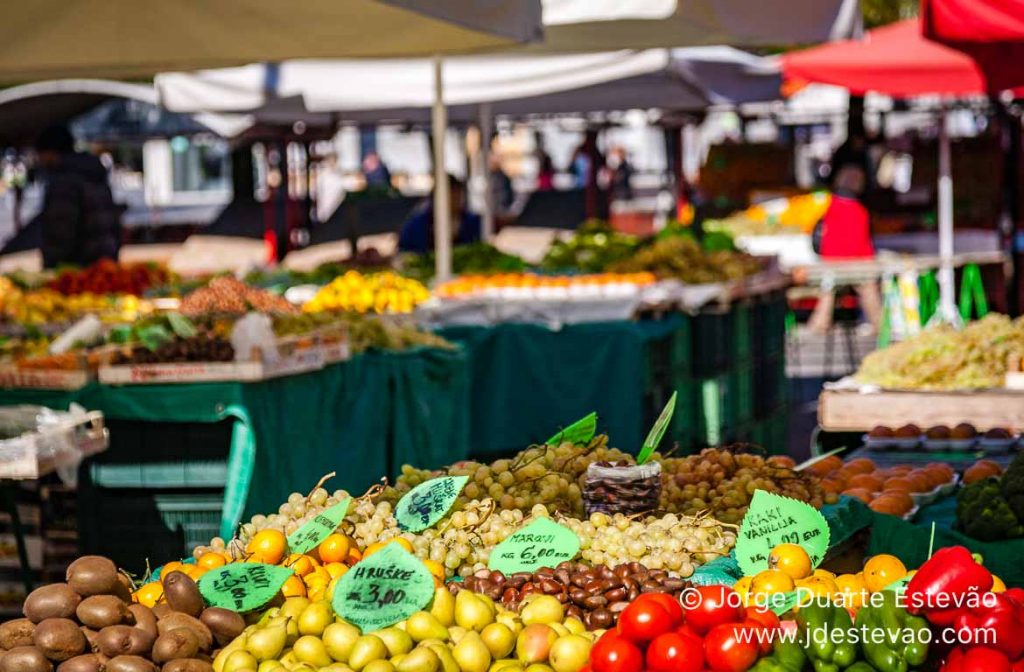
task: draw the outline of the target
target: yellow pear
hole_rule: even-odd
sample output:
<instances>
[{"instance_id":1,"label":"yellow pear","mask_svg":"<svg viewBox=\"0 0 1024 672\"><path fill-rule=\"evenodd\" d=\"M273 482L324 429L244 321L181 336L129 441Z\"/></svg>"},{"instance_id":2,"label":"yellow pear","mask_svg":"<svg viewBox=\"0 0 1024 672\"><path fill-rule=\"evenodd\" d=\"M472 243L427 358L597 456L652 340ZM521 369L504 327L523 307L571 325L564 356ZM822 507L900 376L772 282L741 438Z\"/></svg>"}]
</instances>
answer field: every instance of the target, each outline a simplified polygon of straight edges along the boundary
<instances>
[{"instance_id":1,"label":"yellow pear","mask_svg":"<svg viewBox=\"0 0 1024 672\"><path fill-rule=\"evenodd\" d=\"M452 650L452 655L458 664L462 672L487 672L491 662L491 653L479 634L475 632L468 632Z\"/></svg>"},{"instance_id":2,"label":"yellow pear","mask_svg":"<svg viewBox=\"0 0 1024 672\"><path fill-rule=\"evenodd\" d=\"M440 623L430 612L418 611L410 616L406 622L406 632L411 636L414 641L419 642L429 639L438 639L442 641L447 641L449 637L448 629Z\"/></svg>"},{"instance_id":3,"label":"yellow pear","mask_svg":"<svg viewBox=\"0 0 1024 672\"><path fill-rule=\"evenodd\" d=\"M441 666L439 658L430 648L421 646L416 648L404 656L396 668L398 672L438 672Z\"/></svg>"},{"instance_id":4,"label":"yellow pear","mask_svg":"<svg viewBox=\"0 0 1024 672\"><path fill-rule=\"evenodd\" d=\"M466 590L461 590L456 597L455 612L455 621L458 626L479 632L485 627L494 621L494 617L488 605L476 595Z\"/></svg>"},{"instance_id":5,"label":"yellow pear","mask_svg":"<svg viewBox=\"0 0 1024 672\"><path fill-rule=\"evenodd\" d=\"M430 608L430 612L443 626L448 627L454 625L456 598L443 586L436 588L432 604Z\"/></svg>"},{"instance_id":6,"label":"yellow pear","mask_svg":"<svg viewBox=\"0 0 1024 672\"><path fill-rule=\"evenodd\" d=\"M515 646L516 640L516 635L508 626L503 623L493 623L485 627L480 634L482 640L495 660L500 660L505 658L511 653Z\"/></svg>"}]
</instances>

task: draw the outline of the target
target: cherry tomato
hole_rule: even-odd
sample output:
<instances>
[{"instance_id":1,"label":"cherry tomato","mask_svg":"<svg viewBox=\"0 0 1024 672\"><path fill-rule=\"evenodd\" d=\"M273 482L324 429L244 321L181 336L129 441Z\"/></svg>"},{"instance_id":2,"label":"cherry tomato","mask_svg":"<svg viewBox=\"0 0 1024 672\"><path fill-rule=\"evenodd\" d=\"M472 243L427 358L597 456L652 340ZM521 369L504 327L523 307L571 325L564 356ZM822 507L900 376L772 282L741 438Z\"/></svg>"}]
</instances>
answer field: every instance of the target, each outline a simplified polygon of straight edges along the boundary
<instances>
[{"instance_id":1,"label":"cherry tomato","mask_svg":"<svg viewBox=\"0 0 1024 672\"><path fill-rule=\"evenodd\" d=\"M593 672L639 672L643 669L644 658L639 648L613 630L605 633L593 646L590 653L590 662Z\"/></svg>"},{"instance_id":2,"label":"cherry tomato","mask_svg":"<svg viewBox=\"0 0 1024 672\"><path fill-rule=\"evenodd\" d=\"M674 632L670 632L660 635L649 644L646 653L647 670L651 672L700 672L704 666L703 646L701 640Z\"/></svg>"},{"instance_id":3,"label":"cherry tomato","mask_svg":"<svg viewBox=\"0 0 1024 672\"><path fill-rule=\"evenodd\" d=\"M756 633L747 631L744 625L736 623L729 623L715 626L704 637L704 653L709 667L716 672L744 672L756 662L760 651L755 641Z\"/></svg>"},{"instance_id":4,"label":"cherry tomato","mask_svg":"<svg viewBox=\"0 0 1024 672\"><path fill-rule=\"evenodd\" d=\"M727 623L734 623L743 620L743 613L739 597L732 588L722 585L700 586L695 588L699 595L699 599L693 607L685 609L685 621L693 627L699 634L704 634L716 626Z\"/></svg>"},{"instance_id":5,"label":"cherry tomato","mask_svg":"<svg viewBox=\"0 0 1024 672\"><path fill-rule=\"evenodd\" d=\"M652 600L633 601L620 615L617 628L619 633L630 642L637 643L649 642L659 635L667 632L672 629L672 617L661 605Z\"/></svg>"},{"instance_id":6,"label":"cherry tomato","mask_svg":"<svg viewBox=\"0 0 1024 672\"><path fill-rule=\"evenodd\" d=\"M662 606L672 619L672 627L676 627L683 622L683 609L678 599L670 595L663 593L643 593L636 598L635 602L644 601L649 600Z\"/></svg>"}]
</instances>

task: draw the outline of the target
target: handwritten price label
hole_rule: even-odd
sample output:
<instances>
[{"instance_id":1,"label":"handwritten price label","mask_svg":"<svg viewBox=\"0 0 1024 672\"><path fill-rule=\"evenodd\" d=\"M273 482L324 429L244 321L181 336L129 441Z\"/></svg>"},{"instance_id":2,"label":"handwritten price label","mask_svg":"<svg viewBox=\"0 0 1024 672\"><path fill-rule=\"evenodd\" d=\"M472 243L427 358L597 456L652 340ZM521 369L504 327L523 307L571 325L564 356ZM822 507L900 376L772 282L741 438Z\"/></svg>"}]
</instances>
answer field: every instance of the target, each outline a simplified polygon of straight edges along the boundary
<instances>
[{"instance_id":1,"label":"handwritten price label","mask_svg":"<svg viewBox=\"0 0 1024 672\"><path fill-rule=\"evenodd\" d=\"M490 555L489 569L503 572L507 575L517 572L532 572L542 567L553 568L562 562L572 560L579 552L580 542L577 536L569 529L546 518L540 518L518 530L496 546Z\"/></svg>"},{"instance_id":2,"label":"handwritten price label","mask_svg":"<svg viewBox=\"0 0 1024 672\"><path fill-rule=\"evenodd\" d=\"M284 583L293 573L292 569L259 563L238 563L224 566L206 573L199 579L198 586L201 594L208 604L242 613L257 609L268 602L279 593Z\"/></svg>"},{"instance_id":3,"label":"handwritten price label","mask_svg":"<svg viewBox=\"0 0 1024 672\"><path fill-rule=\"evenodd\" d=\"M292 553L305 553L320 545L326 538L336 530L347 513L352 498L346 498L344 501L323 511L287 538L289 549Z\"/></svg>"},{"instance_id":4,"label":"handwritten price label","mask_svg":"<svg viewBox=\"0 0 1024 672\"><path fill-rule=\"evenodd\" d=\"M413 532L419 532L436 524L449 511L468 480L466 475L456 477L442 477L427 481L414 488L399 501L395 511L395 517L401 529Z\"/></svg>"},{"instance_id":5,"label":"handwritten price label","mask_svg":"<svg viewBox=\"0 0 1024 672\"><path fill-rule=\"evenodd\" d=\"M365 633L387 627L405 619L428 604L434 596L434 579L423 564L397 544L389 544L381 550L360 562L343 575L336 587L333 602L334 611L356 625Z\"/></svg>"},{"instance_id":6,"label":"handwritten price label","mask_svg":"<svg viewBox=\"0 0 1024 672\"><path fill-rule=\"evenodd\" d=\"M806 503L757 489L741 525L735 548L735 554L740 568L746 576L752 576L768 568L768 556L775 546L786 543L798 544L809 554L813 568L819 565L828 549L830 536L828 524L822 514Z\"/></svg>"}]
</instances>

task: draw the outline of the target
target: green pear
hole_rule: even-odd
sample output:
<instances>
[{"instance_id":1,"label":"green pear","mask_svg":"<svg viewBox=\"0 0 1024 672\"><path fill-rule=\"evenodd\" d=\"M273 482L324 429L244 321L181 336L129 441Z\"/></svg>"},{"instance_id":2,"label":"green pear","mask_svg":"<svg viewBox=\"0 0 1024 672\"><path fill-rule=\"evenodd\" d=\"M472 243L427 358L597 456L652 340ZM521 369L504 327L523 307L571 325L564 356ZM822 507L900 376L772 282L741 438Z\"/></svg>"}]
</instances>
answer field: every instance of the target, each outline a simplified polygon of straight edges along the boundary
<instances>
[{"instance_id":1,"label":"green pear","mask_svg":"<svg viewBox=\"0 0 1024 672\"><path fill-rule=\"evenodd\" d=\"M280 656L285 647L288 635L286 625L282 623L272 624L251 632L246 639L245 649L261 662L275 660Z\"/></svg>"},{"instance_id":2,"label":"green pear","mask_svg":"<svg viewBox=\"0 0 1024 672\"><path fill-rule=\"evenodd\" d=\"M455 612L455 620L458 626L479 632L487 625L494 621L494 616L487 604L471 591L461 590L456 597Z\"/></svg>"},{"instance_id":3,"label":"green pear","mask_svg":"<svg viewBox=\"0 0 1024 672\"><path fill-rule=\"evenodd\" d=\"M524 627L518 614L506 611L499 614L496 619L496 622L506 625L515 635L518 635Z\"/></svg>"},{"instance_id":4,"label":"green pear","mask_svg":"<svg viewBox=\"0 0 1024 672\"><path fill-rule=\"evenodd\" d=\"M376 660L382 660L388 658L388 651L386 646L381 639L373 635L365 635L359 637L352 646L347 662L354 672L359 672L370 663Z\"/></svg>"},{"instance_id":5,"label":"green pear","mask_svg":"<svg viewBox=\"0 0 1024 672\"><path fill-rule=\"evenodd\" d=\"M333 662L331 658L328 654L325 646L321 639L317 637L309 635L304 635L297 640L293 646L292 650L300 662L307 663L315 667L327 666Z\"/></svg>"},{"instance_id":6,"label":"green pear","mask_svg":"<svg viewBox=\"0 0 1024 672\"><path fill-rule=\"evenodd\" d=\"M287 636L286 646L292 647L302 634L299 632L297 619L288 617L285 624Z\"/></svg>"},{"instance_id":7,"label":"green pear","mask_svg":"<svg viewBox=\"0 0 1024 672\"><path fill-rule=\"evenodd\" d=\"M518 661L509 659L499 660L494 662L489 669L488 672L524 672L524 668Z\"/></svg>"},{"instance_id":8,"label":"green pear","mask_svg":"<svg viewBox=\"0 0 1024 672\"><path fill-rule=\"evenodd\" d=\"M430 612L418 611L410 616L406 622L406 630L415 642L421 642L427 639L438 639L442 641L446 641L450 638L447 628L440 623Z\"/></svg>"},{"instance_id":9,"label":"green pear","mask_svg":"<svg viewBox=\"0 0 1024 672\"><path fill-rule=\"evenodd\" d=\"M375 660L368 664L363 670L363 672L395 672L395 667L391 662L384 660Z\"/></svg>"},{"instance_id":10,"label":"green pear","mask_svg":"<svg viewBox=\"0 0 1024 672\"><path fill-rule=\"evenodd\" d=\"M548 624L556 633L560 637L571 635L570 631L561 623L556 622Z\"/></svg>"},{"instance_id":11,"label":"green pear","mask_svg":"<svg viewBox=\"0 0 1024 672\"><path fill-rule=\"evenodd\" d=\"M303 611L310 605L311 601L305 597L294 596L288 598L280 608L278 613L283 616L287 616L297 620Z\"/></svg>"},{"instance_id":12,"label":"green pear","mask_svg":"<svg viewBox=\"0 0 1024 672\"><path fill-rule=\"evenodd\" d=\"M452 655L449 646L439 640L433 639L424 641L420 646L425 646L433 651L438 657L441 663L441 668L442 672L460 672L459 665Z\"/></svg>"},{"instance_id":13,"label":"green pear","mask_svg":"<svg viewBox=\"0 0 1024 672\"><path fill-rule=\"evenodd\" d=\"M449 637L452 644L457 644L465 635L468 631L464 628L457 626L449 626L448 629L449 633Z\"/></svg>"},{"instance_id":14,"label":"green pear","mask_svg":"<svg viewBox=\"0 0 1024 672\"><path fill-rule=\"evenodd\" d=\"M579 635L583 635L587 632L586 627L580 620L574 617L567 617L563 623L564 627L572 634Z\"/></svg>"},{"instance_id":15,"label":"green pear","mask_svg":"<svg viewBox=\"0 0 1024 672\"><path fill-rule=\"evenodd\" d=\"M228 657L236 651L244 649L247 638L247 634L243 630L243 633L230 642L230 643L219 651L214 658L213 665L215 672L223 672L223 668Z\"/></svg>"},{"instance_id":16,"label":"green pear","mask_svg":"<svg viewBox=\"0 0 1024 672\"><path fill-rule=\"evenodd\" d=\"M490 651L478 633L469 631L452 650L452 654L459 666L462 672L487 672L492 660Z\"/></svg>"},{"instance_id":17,"label":"green pear","mask_svg":"<svg viewBox=\"0 0 1024 672\"><path fill-rule=\"evenodd\" d=\"M345 623L333 623L324 630L322 638L328 653L333 660L342 663L347 663L354 644L361 636L360 630L351 624Z\"/></svg>"},{"instance_id":18,"label":"green pear","mask_svg":"<svg viewBox=\"0 0 1024 672\"><path fill-rule=\"evenodd\" d=\"M287 668L282 665L278 660L268 660L260 662L256 672L287 672Z\"/></svg>"},{"instance_id":19,"label":"green pear","mask_svg":"<svg viewBox=\"0 0 1024 672\"><path fill-rule=\"evenodd\" d=\"M429 647L417 647L403 657L401 661L396 668L397 672L438 672L441 666L438 656Z\"/></svg>"},{"instance_id":20,"label":"green pear","mask_svg":"<svg viewBox=\"0 0 1024 672\"><path fill-rule=\"evenodd\" d=\"M580 635L569 635L561 637L552 644L548 657L550 666L556 672L576 672L585 665L589 657L591 646L591 641Z\"/></svg>"},{"instance_id":21,"label":"green pear","mask_svg":"<svg viewBox=\"0 0 1024 672\"><path fill-rule=\"evenodd\" d=\"M259 618L256 623L257 626L261 626L264 625L272 619L278 617L280 612L280 607L272 607L274 608L267 609Z\"/></svg>"},{"instance_id":22,"label":"green pear","mask_svg":"<svg viewBox=\"0 0 1024 672\"><path fill-rule=\"evenodd\" d=\"M552 668L545 664L539 663L535 663L530 665L526 668L525 672L553 672Z\"/></svg>"},{"instance_id":23,"label":"green pear","mask_svg":"<svg viewBox=\"0 0 1024 672\"><path fill-rule=\"evenodd\" d=\"M434 598L429 612L445 627L451 627L454 623L456 598L443 586L436 588Z\"/></svg>"},{"instance_id":24,"label":"green pear","mask_svg":"<svg viewBox=\"0 0 1024 672\"><path fill-rule=\"evenodd\" d=\"M258 666L258 662L252 654L247 651L241 650L237 650L230 654L224 662L223 672L236 672L244 670L255 670Z\"/></svg>"},{"instance_id":25,"label":"green pear","mask_svg":"<svg viewBox=\"0 0 1024 672\"><path fill-rule=\"evenodd\" d=\"M516 641L516 635L508 626L503 623L492 623L484 628L480 635L484 643L495 660L500 660L507 657L514 649Z\"/></svg>"},{"instance_id":26,"label":"green pear","mask_svg":"<svg viewBox=\"0 0 1024 672\"><path fill-rule=\"evenodd\" d=\"M413 648L413 642L408 633L393 627L380 630L374 632L373 635L381 639L387 648L390 657L407 653Z\"/></svg>"},{"instance_id":27,"label":"green pear","mask_svg":"<svg viewBox=\"0 0 1024 672\"><path fill-rule=\"evenodd\" d=\"M301 635L308 635L320 637L328 625L332 623L334 619L331 604L324 600L310 604L301 614L298 619L297 624L298 630Z\"/></svg>"},{"instance_id":28,"label":"green pear","mask_svg":"<svg viewBox=\"0 0 1024 672\"><path fill-rule=\"evenodd\" d=\"M564 609L561 603L554 597L550 595L535 595L533 599L523 606L520 612L520 616L524 625L529 625L537 623L552 624L557 623L561 624L564 618Z\"/></svg>"},{"instance_id":29,"label":"green pear","mask_svg":"<svg viewBox=\"0 0 1024 672\"><path fill-rule=\"evenodd\" d=\"M301 664L294 651L289 649L280 657L279 662L290 670Z\"/></svg>"}]
</instances>

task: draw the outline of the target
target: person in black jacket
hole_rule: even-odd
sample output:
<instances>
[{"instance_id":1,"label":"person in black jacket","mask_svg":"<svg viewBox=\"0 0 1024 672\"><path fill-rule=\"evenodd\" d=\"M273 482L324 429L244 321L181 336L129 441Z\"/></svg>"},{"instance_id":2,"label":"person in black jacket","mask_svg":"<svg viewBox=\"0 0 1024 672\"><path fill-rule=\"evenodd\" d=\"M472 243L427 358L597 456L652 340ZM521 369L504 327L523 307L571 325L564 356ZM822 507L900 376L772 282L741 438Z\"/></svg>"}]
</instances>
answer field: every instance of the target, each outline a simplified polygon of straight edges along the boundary
<instances>
[{"instance_id":1,"label":"person in black jacket","mask_svg":"<svg viewBox=\"0 0 1024 672\"><path fill-rule=\"evenodd\" d=\"M108 183L106 170L98 158L90 154L74 152L74 139L65 126L55 126L44 131L37 140L36 149L41 175L45 183L45 193L42 210L37 218L42 228L42 251L44 267L49 268L64 264L86 266L101 259L117 259L120 243L121 226L120 221L121 208L115 203Z\"/></svg>"}]
</instances>

